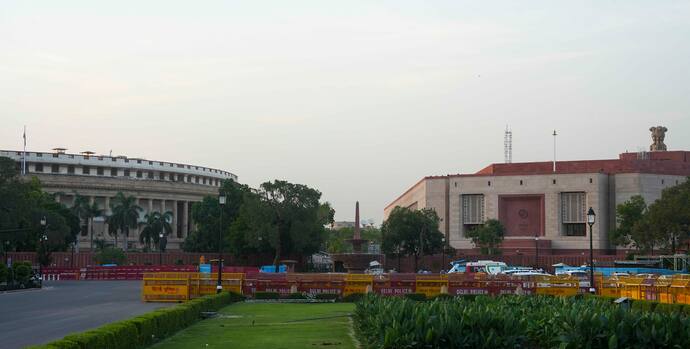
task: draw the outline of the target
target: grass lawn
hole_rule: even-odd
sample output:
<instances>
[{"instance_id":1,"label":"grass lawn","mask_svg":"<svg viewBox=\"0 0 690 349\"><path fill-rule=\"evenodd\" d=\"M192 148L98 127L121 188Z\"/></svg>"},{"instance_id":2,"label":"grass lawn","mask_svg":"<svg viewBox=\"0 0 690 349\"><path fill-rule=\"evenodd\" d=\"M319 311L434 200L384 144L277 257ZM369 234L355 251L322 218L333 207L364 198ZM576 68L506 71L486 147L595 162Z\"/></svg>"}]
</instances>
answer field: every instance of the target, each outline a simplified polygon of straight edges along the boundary
<instances>
[{"instance_id":1,"label":"grass lawn","mask_svg":"<svg viewBox=\"0 0 690 349\"><path fill-rule=\"evenodd\" d=\"M173 348L227 348L240 349L259 348L263 349L322 348L337 349L356 348L350 335L351 327L348 315L355 309L353 303L282 304L278 303L237 303L222 309L216 318L204 320L151 347L156 349Z\"/></svg>"}]
</instances>

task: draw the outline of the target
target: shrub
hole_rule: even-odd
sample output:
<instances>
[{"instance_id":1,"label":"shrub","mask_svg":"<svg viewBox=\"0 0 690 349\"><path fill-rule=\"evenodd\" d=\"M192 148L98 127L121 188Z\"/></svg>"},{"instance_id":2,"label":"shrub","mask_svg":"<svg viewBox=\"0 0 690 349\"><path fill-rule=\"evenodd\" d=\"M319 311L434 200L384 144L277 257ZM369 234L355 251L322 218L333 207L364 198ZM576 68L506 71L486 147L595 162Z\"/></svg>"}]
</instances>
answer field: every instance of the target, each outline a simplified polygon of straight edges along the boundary
<instances>
[{"instance_id":1,"label":"shrub","mask_svg":"<svg viewBox=\"0 0 690 349\"><path fill-rule=\"evenodd\" d=\"M365 294L363 293L352 293L342 298L342 302L352 302L352 303L361 301L364 298Z\"/></svg>"},{"instance_id":2,"label":"shrub","mask_svg":"<svg viewBox=\"0 0 690 349\"><path fill-rule=\"evenodd\" d=\"M8 281L8 276L9 274L8 269L4 263L0 263L0 283L4 283L4 282Z\"/></svg>"},{"instance_id":3,"label":"shrub","mask_svg":"<svg viewBox=\"0 0 690 349\"><path fill-rule=\"evenodd\" d=\"M650 312L654 311L655 308L658 303L652 301L640 300L634 300L632 303L632 309L638 310L641 311Z\"/></svg>"},{"instance_id":4,"label":"shrub","mask_svg":"<svg viewBox=\"0 0 690 349\"><path fill-rule=\"evenodd\" d=\"M21 284L27 284L31 276L32 272L32 268L30 262L17 262L12 265L14 280L15 281Z\"/></svg>"},{"instance_id":5,"label":"shrub","mask_svg":"<svg viewBox=\"0 0 690 349\"><path fill-rule=\"evenodd\" d=\"M280 298L280 294L276 292L255 292L254 297L255 299L260 300L265 300L278 299Z\"/></svg>"},{"instance_id":6,"label":"shrub","mask_svg":"<svg viewBox=\"0 0 690 349\"><path fill-rule=\"evenodd\" d=\"M423 293L408 293L410 294L405 294L404 298L409 299L415 301L425 301L427 298L425 294Z\"/></svg>"},{"instance_id":7,"label":"shrub","mask_svg":"<svg viewBox=\"0 0 690 349\"><path fill-rule=\"evenodd\" d=\"M201 312L215 310L234 302L244 300L243 296L232 293L225 292L220 294L208 296L192 300L174 307L161 309L126 320L113 323L85 332L69 335L62 339L40 346L32 347L42 349L83 349L100 348L117 349L144 348L192 324L200 319Z\"/></svg>"},{"instance_id":8,"label":"shrub","mask_svg":"<svg viewBox=\"0 0 690 349\"><path fill-rule=\"evenodd\" d=\"M105 247L97 251L94 257L95 261L99 264L113 264L122 265L126 262L126 257L122 249L114 247Z\"/></svg>"},{"instance_id":9,"label":"shrub","mask_svg":"<svg viewBox=\"0 0 690 349\"><path fill-rule=\"evenodd\" d=\"M340 296L339 294L327 293L320 293L318 294L314 295L315 299L322 300L335 300L341 297Z\"/></svg>"},{"instance_id":10,"label":"shrub","mask_svg":"<svg viewBox=\"0 0 690 349\"><path fill-rule=\"evenodd\" d=\"M440 294L432 298L433 300L442 301L449 301L454 299L455 297L451 295L447 294Z\"/></svg>"},{"instance_id":11,"label":"shrub","mask_svg":"<svg viewBox=\"0 0 690 349\"><path fill-rule=\"evenodd\" d=\"M307 297L301 293L292 293L285 297L287 299L307 299Z\"/></svg>"}]
</instances>

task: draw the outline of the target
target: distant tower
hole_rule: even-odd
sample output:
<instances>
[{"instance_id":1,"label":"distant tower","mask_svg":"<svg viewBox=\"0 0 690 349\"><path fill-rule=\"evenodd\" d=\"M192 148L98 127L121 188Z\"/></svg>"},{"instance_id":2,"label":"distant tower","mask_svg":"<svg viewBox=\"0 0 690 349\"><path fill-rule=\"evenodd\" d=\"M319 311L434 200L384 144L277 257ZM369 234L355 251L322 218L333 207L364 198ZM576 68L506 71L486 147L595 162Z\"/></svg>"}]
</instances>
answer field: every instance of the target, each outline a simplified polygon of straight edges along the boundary
<instances>
[{"instance_id":1,"label":"distant tower","mask_svg":"<svg viewBox=\"0 0 690 349\"><path fill-rule=\"evenodd\" d=\"M504 137L504 162L507 163L512 163L512 132L508 125L507 125L505 130Z\"/></svg>"}]
</instances>

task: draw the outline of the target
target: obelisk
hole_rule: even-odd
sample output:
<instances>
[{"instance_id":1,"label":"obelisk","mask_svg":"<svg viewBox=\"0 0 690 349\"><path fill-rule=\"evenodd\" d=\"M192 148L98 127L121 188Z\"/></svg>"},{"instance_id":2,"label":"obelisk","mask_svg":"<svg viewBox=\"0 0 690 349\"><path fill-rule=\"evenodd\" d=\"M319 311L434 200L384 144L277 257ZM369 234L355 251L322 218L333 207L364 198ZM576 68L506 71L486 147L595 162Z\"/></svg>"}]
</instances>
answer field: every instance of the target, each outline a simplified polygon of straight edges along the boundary
<instances>
[{"instance_id":1,"label":"obelisk","mask_svg":"<svg viewBox=\"0 0 690 349\"><path fill-rule=\"evenodd\" d=\"M354 240L358 240L361 239L360 226L359 206L359 202L357 200L356 205L355 221L354 232Z\"/></svg>"}]
</instances>

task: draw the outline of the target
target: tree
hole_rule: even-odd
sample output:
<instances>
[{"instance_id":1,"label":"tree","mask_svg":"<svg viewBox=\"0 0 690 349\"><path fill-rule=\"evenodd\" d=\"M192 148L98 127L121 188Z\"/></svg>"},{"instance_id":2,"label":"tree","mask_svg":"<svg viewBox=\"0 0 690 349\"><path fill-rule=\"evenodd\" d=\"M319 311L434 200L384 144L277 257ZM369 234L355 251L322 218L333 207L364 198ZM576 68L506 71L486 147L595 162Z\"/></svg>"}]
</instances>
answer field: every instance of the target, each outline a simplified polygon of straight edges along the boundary
<instances>
[{"instance_id":1,"label":"tree","mask_svg":"<svg viewBox=\"0 0 690 349\"><path fill-rule=\"evenodd\" d=\"M132 196L125 196L122 192L118 192L111 202L111 207L112 213L108 220L108 224L111 224L119 230L123 235L123 251L127 252L127 238L129 235L129 228L137 228L140 212L144 210L136 204L136 198ZM117 230L114 234L117 240Z\"/></svg>"},{"instance_id":2,"label":"tree","mask_svg":"<svg viewBox=\"0 0 690 349\"><path fill-rule=\"evenodd\" d=\"M440 252L443 247L443 235L439 230L439 217L433 209L412 210L404 207L395 207L388 218L383 224L381 228L382 238L382 250L386 255L398 257L398 269L400 269L400 262L399 258L402 256L414 256L414 264L415 272L418 268L418 261L420 257Z\"/></svg>"},{"instance_id":3,"label":"tree","mask_svg":"<svg viewBox=\"0 0 690 349\"><path fill-rule=\"evenodd\" d=\"M245 221L248 229L244 237L251 247L260 248L267 244L274 250L274 264L278 272L280 262L283 256L300 255L310 255L318 251L326 237L325 225L333 221L334 211L329 204L320 202L321 195L319 191L300 184L295 184L279 180L263 183L255 195L246 196L240 213Z\"/></svg>"},{"instance_id":4,"label":"tree","mask_svg":"<svg viewBox=\"0 0 690 349\"><path fill-rule=\"evenodd\" d=\"M87 197L75 193L74 203L72 207L72 212L79 217L80 223L81 221L85 225L90 237L90 250L93 250L93 219L97 217L101 217L105 210L100 209L98 205L95 201L92 204Z\"/></svg>"},{"instance_id":5,"label":"tree","mask_svg":"<svg viewBox=\"0 0 690 349\"><path fill-rule=\"evenodd\" d=\"M165 250L160 242L160 235L162 232L164 237L168 236L172 231L172 227L170 223L172 220L172 212L168 211L163 213L157 212L152 212L144 216L146 221L146 222L141 232L140 231L139 241L144 244L147 251L151 251L151 242L155 243L161 250Z\"/></svg>"},{"instance_id":6,"label":"tree","mask_svg":"<svg viewBox=\"0 0 690 349\"><path fill-rule=\"evenodd\" d=\"M642 196L636 194L628 200L618 205L616 209L616 214L617 226L610 234L610 239L613 244L621 246L629 246L632 242L638 249L646 244L638 230L647 210L647 206Z\"/></svg>"},{"instance_id":7,"label":"tree","mask_svg":"<svg viewBox=\"0 0 690 349\"><path fill-rule=\"evenodd\" d=\"M490 219L485 221L483 225L465 232L465 236L471 239L473 244L480 249L482 254L489 254L491 255L499 253L498 247L503 240L505 234L505 230L501 222L495 219Z\"/></svg>"},{"instance_id":8,"label":"tree","mask_svg":"<svg viewBox=\"0 0 690 349\"><path fill-rule=\"evenodd\" d=\"M675 186L664 189L660 198L649 206L645 216L647 225L650 232L657 237L661 244L670 249L671 253L676 254L679 243L683 242L690 238L690 196L690 180L686 180L685 182Z\"/></svg>"},{"instance_id":9,"label":"tree","mask_svg":"<svg viewBox=\"0 0 690 349\"><path fill-rule=\"evenodd\" d=\"M231 228L238 216L246 197L253 195L251 189L246 185L240 184L230 179L224 181L219 189L219 193L223 193L226 197L226 203L223 207L222 224L224 225L220 228L220 216L221 208L217 196L205 196L201 202L195 203L192 207L192 217L196 224L197 228L187 236L181 246L184 251L189 252L218 252L218 245L219 229L223 230L223 251L236 250L236 247L231 247ZM234 239L236 243L244 243L243 240ZM243 248L238 247L240 251Z\"/></svg>"}]
</instances>

